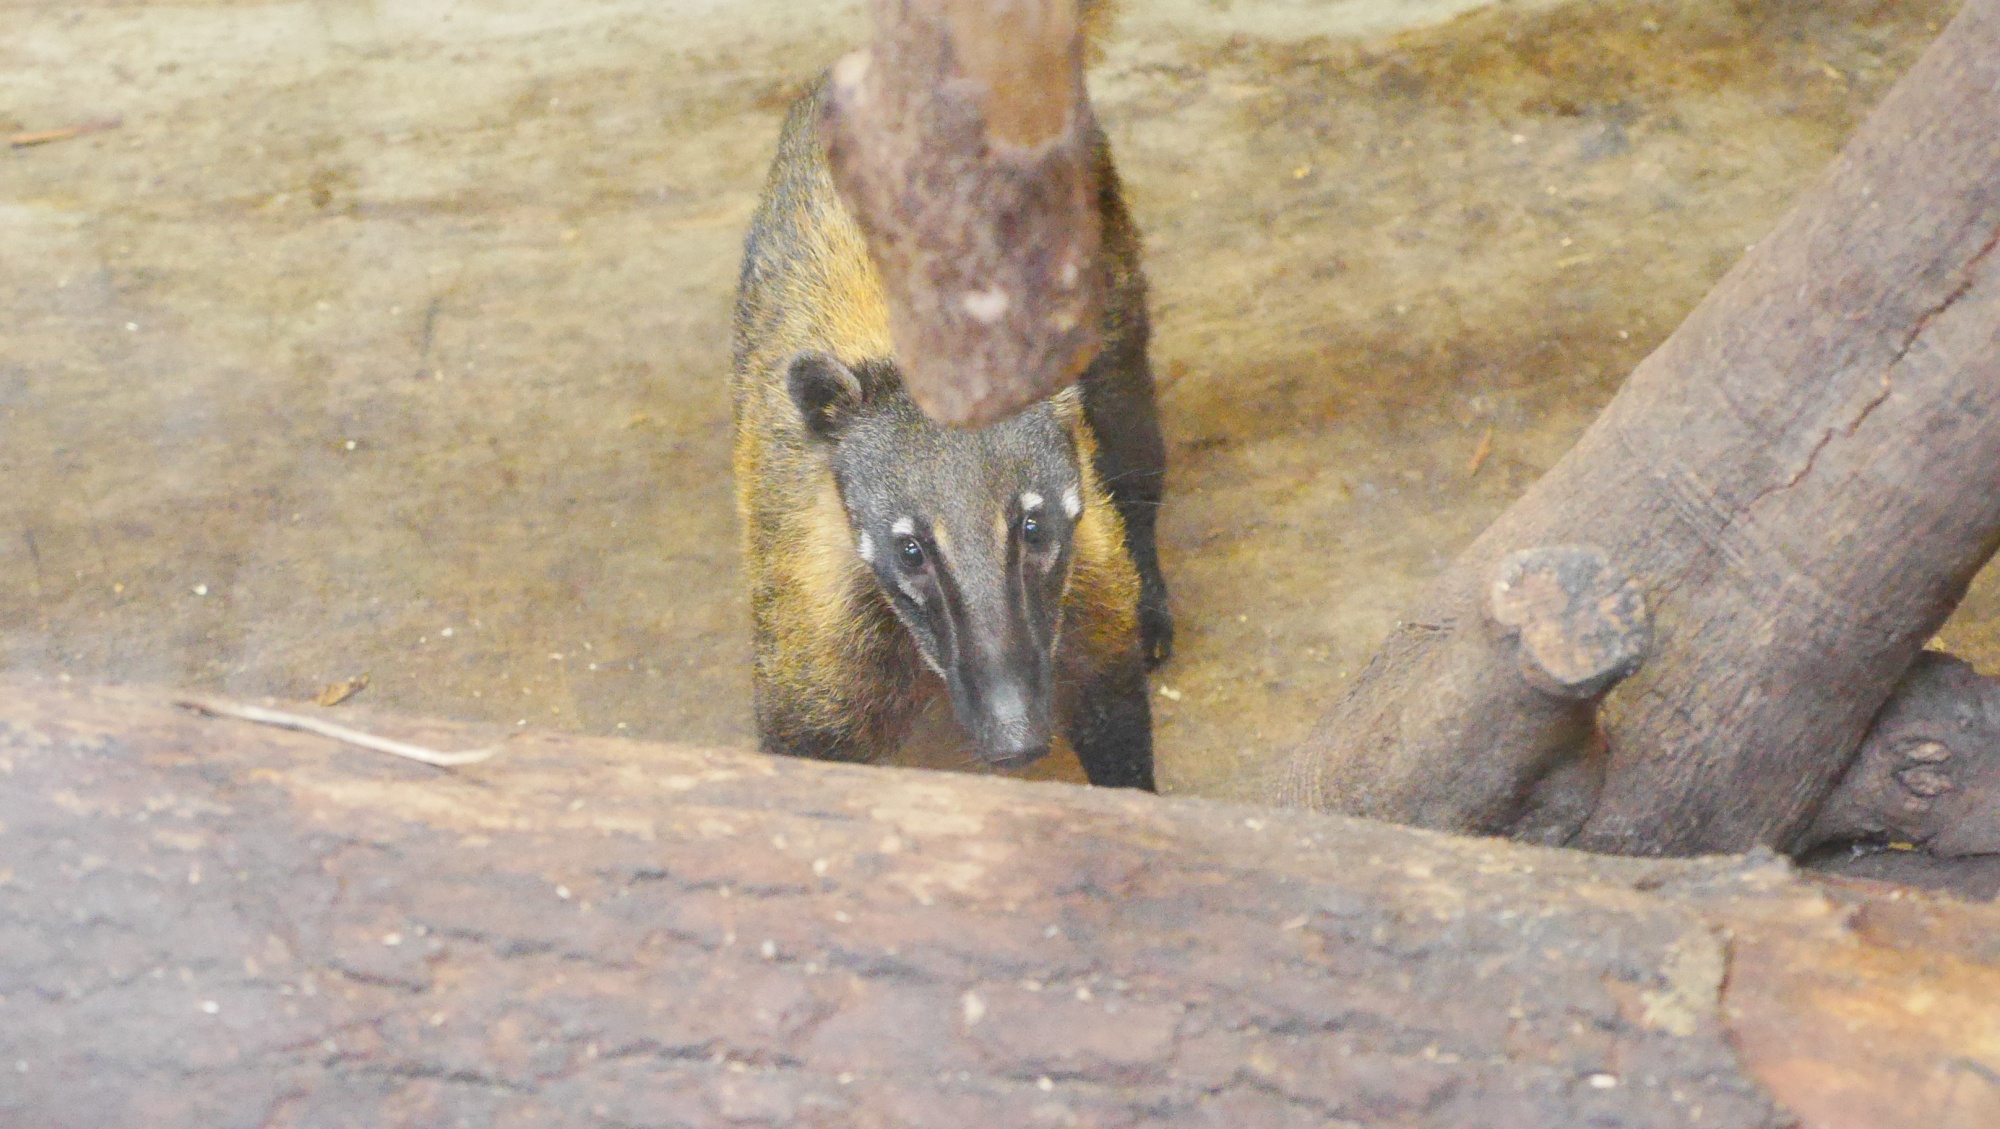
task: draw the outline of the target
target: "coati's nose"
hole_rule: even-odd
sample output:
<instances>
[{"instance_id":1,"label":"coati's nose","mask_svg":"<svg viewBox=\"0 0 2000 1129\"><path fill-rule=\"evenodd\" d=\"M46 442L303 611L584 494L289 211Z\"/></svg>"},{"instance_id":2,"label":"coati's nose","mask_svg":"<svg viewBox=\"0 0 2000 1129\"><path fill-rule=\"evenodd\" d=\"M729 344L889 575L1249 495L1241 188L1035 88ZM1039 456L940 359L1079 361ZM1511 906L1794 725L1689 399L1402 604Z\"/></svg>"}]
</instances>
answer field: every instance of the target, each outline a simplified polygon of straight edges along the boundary
<instances>
[{"instance_id":1,"label":"coati's nose","mask_svg":"<svg viewBox=\"0 0 2000 1129\"><path fill-rule=\"evenodd\" d=\"M989 687L984 695L979 717L973 728L982 759L997 767L1010 768L1025 766L1047 755L1050 750L1051 734L1047 708L1038 709L1034 698L1018 681L1006 680Z\"/></svg>"}]
</instances>

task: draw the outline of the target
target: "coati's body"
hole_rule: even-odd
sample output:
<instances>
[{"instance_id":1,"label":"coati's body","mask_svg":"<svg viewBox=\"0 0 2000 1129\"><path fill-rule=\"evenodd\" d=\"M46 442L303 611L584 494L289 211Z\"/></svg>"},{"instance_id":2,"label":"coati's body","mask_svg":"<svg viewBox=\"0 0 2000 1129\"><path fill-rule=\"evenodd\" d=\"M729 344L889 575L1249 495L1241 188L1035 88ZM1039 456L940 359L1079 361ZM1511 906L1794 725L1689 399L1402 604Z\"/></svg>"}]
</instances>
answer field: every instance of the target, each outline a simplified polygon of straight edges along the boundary
<instances>
[{"instance_id":1,"label":"coati's body","mask_svg":"<svg viewBox=\"0 0 2000 1129\"><path fill-rule=\"evenodd\" d=\"M1109 282L1104 347L1078 385L1005 422L977 431L950 431L927 420L908 397L894 364L884 294L858 228L836 194L817 135L822 96L817 88L792 108L747 242L734 323L735 468L755 631L755 707L766 752L862 761L892 752L927 699L944 689L984 760L1001 765L1024 763L1044 753L1058 718L1093 784L1154 787L1146 667L1170 650L1172 630L1153 537L1165 465L1146 354L1148 331L1136 238L1100 137L1103 269Z\"/></svg>"}]
</instances>

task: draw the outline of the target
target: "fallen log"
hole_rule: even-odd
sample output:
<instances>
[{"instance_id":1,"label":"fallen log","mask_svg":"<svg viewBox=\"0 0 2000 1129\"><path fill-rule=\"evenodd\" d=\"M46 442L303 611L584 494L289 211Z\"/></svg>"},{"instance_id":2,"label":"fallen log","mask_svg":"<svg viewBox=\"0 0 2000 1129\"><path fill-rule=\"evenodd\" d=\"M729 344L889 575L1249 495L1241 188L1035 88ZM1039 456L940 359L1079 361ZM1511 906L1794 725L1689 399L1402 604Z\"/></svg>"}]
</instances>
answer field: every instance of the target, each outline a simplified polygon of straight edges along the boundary
<instances>
[{"instance_id":1,"label":"fallen log","mask_svg":"<svg viewBox=\"0 0 2000 1129\"><path fill-rule=\"evenodd\" d=\"M2000 542L2000 144L2000 0L1971 0L1859 131L1823 179L1641 366L1575 448L1464 552L1428 590L1271 790L1273 800L1439 828L1553 836L1593 850L1652 855L1801 847L1884 703ZM1513 686L1514 650L1488 637L1484 606L1495 570L1511 552L1559 544L1587 545L1634 581L1652 615L1652 648L1640 669L1612 690L1564 750L1547 747L1547 726L1483 727L1451 688Z\"/></svg>"},{"instance_id":2,"label":"fallen log","mask_svg":"<svg viewBox=\"0 0 2000 1129\"><path fill-rule=\"evenodd\" d=\"M669 745L522 733L488 761L446 771L296 733L173 709L163 693L0 682L0 1122L72 1126L401 1125L1034 1125L1779 1126L1971 1129L2000 1122L2000 908L1801 877L1773 855L1686 861L1607 858L1318 815L996 779L807 762ZM448 751L493 744L490 731L342 715L344 724Z\"/></svg>"}]
</instances>

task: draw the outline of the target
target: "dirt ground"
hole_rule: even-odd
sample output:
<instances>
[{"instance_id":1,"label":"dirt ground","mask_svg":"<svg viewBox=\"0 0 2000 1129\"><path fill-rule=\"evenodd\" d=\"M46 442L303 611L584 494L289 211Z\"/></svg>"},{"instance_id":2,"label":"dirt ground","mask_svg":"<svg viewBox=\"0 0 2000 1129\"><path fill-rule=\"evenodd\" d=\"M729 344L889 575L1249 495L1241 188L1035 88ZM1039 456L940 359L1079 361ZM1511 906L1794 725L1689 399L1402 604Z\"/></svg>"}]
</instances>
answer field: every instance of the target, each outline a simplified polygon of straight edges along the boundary
<instances>
[{"instance_id":1,"label":"dirt ground","mask_svg":"<svg viewBox=\"0 0 2000 1129\"><path fill-rule=\"evenodd\" d=\"M295 698L366 672L361 704L514 725L749 744L747 633L728 468L727 315L741 237L786 101L861 34L859 4L770 0L47 4L0 8L0 133L120 118L117 128L0 155L0 667ZM1939 0L1757 0L1471 6L1460 1L1130 0L1092 83L1147 239L1171 474L1162 545L1180 622L1180 654L1157 678L1160 773L1168 790L1217 794L1307 729L1421 583L1567 448L1627 373L1806 185L1957 5ZM1943 639L1988 671L2000 670L2000 583L1990 569ZM958 764L939 718L919 761ZM1078 779L1066 753L1033 774Z\"/></svg>"}]
</instances>

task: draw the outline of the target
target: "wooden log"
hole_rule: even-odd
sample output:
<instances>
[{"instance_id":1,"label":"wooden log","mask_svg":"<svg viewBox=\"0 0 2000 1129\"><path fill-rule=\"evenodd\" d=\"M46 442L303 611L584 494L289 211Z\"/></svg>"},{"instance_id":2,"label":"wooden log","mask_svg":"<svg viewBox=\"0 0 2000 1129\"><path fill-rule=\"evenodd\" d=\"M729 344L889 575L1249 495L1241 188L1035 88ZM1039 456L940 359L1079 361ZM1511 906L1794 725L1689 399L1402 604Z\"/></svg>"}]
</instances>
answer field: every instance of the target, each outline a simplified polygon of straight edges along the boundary
<instances>
[{"instance_id":1,"label":"wooden log","mask_svg":"<svg viewBox=\"0 0 2000 1129\"><path fill-rule=\"evenodd\" d=\"M1598 714L1605 743L1604 781L1575 842L1593 849L1646 855L1799 846L1890 693L2000 542L2000 124L2000 0L1971 0L1856 134L1829 172L1645 362L1573 450L1455 561L1425 595L1299 755L1285 798L1317 807L1453 829L1479 829L1534 783L1532 762L1471 771L1464 764L1491 756L1485 732L1448 716L1458 703L1435 698L1436 686L1507 677L1505 655L1460 642L1482 628L1483 591L1499 560L1527 546L1589 542L1635 577L1653 614L1655 644L1644 667L1609 694ZM1371 787L1388 769L1394 777L1465 781L1466 795Z\"/></svg>"},{"instance_id":2,"label":"wooden log","mask_svg":"<svg viewBox=\"0 0 2000 1129\"><path fill-rule=\"evenodd\" d=\"M1876 721L1851 767L1805 837L1806 848L1851 842L1903 843L1945 858L2000 854L2000 679L1982 677L1961 660L1936 652L1925 652Z\"/></svg>"},{"instance_id":3,"label":"wooden log","mask_svg":"<svg viewBox=\"0 0 2000 1129\"><path fill-rule=\"evenodd\" d=\"M991 423L1053 393L1078 377L1100 346L1104 279L1096 266L1101 235L1094 145L1099 137L1083 85L1083 46L1076 0L874 0L872 44L834 67L823 128L834 180L864 234L888 296L891 333L908 387L923 411L946 425L975 426Z\"/></svg>"},{"instance_id":4,"label":"wooden log","mask_svg":"<svg viewBox=\"0 0 2000 1129\"><path fill-rule=\"evenodd\" d=\"M1635 583L1592 546L1562 546L1517 552L1503 559L1488 593L1486 613L1503 647L1512 646L1516 679L1496 683L1514 689L1510 701L1491 702L1485 725L1493 754L1481 760L1513 765L1518 779L1532 782L1509 826L1517 837L1554 846L1568 842L1589 816L1602 785L1605 758L1596 723L1597 705L1611 688L1638 669L1651 649L1651 619ZM1501 733L1521 733L1519 719L1543 719L1525 740L1499 741ZM1431 787L1427 773L1412 780ZM1459 796L1477 789L1452 789Z\"/></svg>"},{"instance_id":5,"label":"wooden log","mask_svg":"<svg viewBox=\"0 0 2000 1129\"><path fill-rule=\"evenodd\" d=\"M1348 810L1393 812L1403 822L1482 833L1518 832L1522 838L1559 843L1572 836L1589 814L1602 778L1602 753L1594 745L1596 705L1608 690L1639 667L1651 647L1650 619L1634 582L1592 546L1569 545L1522 550L1501 560L1483 591L1480 610L1485 630L1456 631L1443 646L1422 708L1366 719L1369 732L1393 731L1397 739L1368 764L1369 772L1329 784L1310 775L1325 763L1312 759L1286 766L1305 775L1280 785L1287 795L1309 795L1337 787ZM1478 755L1458 755L1473 746Z\"/></svg>"},{"instance_id":6,"label":"wooden log","mask_svg":"<svg viewBox=\"0 0 2000 1129\"><path fill-rule=\"evenodd\" d=\"M2000 1121L2000 908L1803 880L1774 856L1667 862L1606 858L1323 816L1008 780L816 763L676 746L522 733L488 762L443 771L293 733L171 709L163 693L0 682L0 1123L92 1127L658 1125L1672 1126L1973 1129ZM491 744L492 733L342 714L345 724L449 751Z\"/></svg>"}]
</instances>

